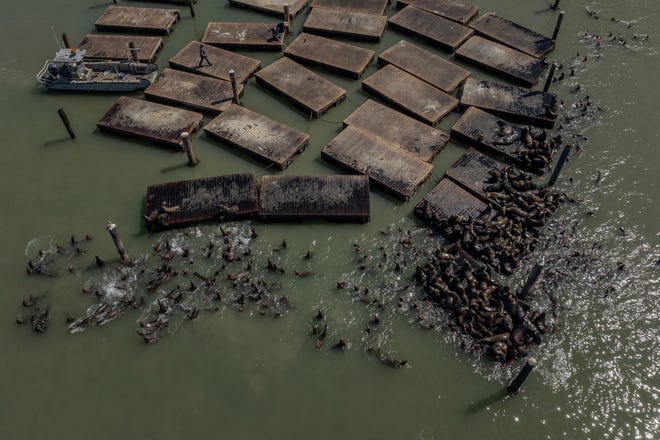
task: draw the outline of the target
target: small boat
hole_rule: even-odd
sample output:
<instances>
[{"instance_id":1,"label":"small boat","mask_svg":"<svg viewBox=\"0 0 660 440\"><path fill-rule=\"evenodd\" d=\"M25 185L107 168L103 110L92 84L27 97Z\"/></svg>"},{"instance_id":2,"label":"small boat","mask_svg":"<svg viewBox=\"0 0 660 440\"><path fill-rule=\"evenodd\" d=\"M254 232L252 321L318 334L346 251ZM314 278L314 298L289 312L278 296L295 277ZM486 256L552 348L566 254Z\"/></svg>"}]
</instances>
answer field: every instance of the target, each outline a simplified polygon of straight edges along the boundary
<instances>
[{"instance_id":1,"label":"small boat","mask_svg":"<svg viewBox=\"0 0 660 440\"><path fill-rule=\"evenodd\" d=\"M54 60L48 60L37 76L37 80L43 84L49 90L76 91L109 92L125 92L145 89L158 77L158 66L151 63L142 63L128 60L124 61L84 61L85 49L58 49Z\"/></svg>"}]
</instances>

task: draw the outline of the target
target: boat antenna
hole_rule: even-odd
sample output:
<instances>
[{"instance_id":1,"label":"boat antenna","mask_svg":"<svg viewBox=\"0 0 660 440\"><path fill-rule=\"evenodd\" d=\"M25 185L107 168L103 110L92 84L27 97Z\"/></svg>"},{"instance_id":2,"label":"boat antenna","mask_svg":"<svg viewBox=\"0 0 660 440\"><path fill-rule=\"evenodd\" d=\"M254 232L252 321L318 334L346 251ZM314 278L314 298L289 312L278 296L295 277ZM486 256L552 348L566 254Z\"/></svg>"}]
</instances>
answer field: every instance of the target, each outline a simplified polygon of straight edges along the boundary
<instances>
[{"instance_id":1,"label":"boat antenna","mask_svg":"<svg viewBox=\"0 0 660 440\"><path fill-rule=\"evenodd\" d=\"M52 26L50 28L54 38L55 38L56 44L58 48L58 50L61 50L63 48L60 45L59 41Z\"/></svg>"}]
</instances>

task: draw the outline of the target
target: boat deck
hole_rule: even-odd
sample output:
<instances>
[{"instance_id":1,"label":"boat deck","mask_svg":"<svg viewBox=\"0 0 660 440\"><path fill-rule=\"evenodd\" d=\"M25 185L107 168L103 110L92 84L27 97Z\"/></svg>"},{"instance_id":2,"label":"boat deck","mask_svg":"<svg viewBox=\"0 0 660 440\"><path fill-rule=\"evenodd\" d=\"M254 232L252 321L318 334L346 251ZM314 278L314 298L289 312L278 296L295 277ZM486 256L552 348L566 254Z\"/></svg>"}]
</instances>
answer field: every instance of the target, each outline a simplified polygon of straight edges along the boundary
<instances>
[{"instance_id":1,"label":"boat deck","mask_svg":"<svg viewBox=\"0 0 660 440\"><path fill-rule=\"evenodd\" d=\"M180 15L178 10L172 9L142 8L137 7L109 6L102 15L95 23L95 25L98 31L116 32L128 32L151 33L169 35Z\"/></svg>"},{"instance_id":2,"label":"boat deck","mask_svg":"<svg viewBox=\"0 0 660 440\"><path fill-rule=\"evenodd\" d=\"M427 11L411 6L407 6L389 19L389 26L395 29L421 37L431 44L448 51L454 51L474 33L473 30L458 23Z\"/></svg>"},{"instance_id":3,"label":"boat deck","mask_svg":"<svg viewBox=\"0 0 660 440\"><path fill-rule=\"evenodd\" d=\"M203 67L199 67L200 56L199 55L199 47L201 43L193 41L188 44L169 60L169 65L173 68L228 81L230 81L229 70L234 70L236 75L236 79L238 83L244 83L257 71L261 68L261 61L257 59L238 54L233 52L210 45L205 45L205 51L212 64L209 67L205 61Z\"/></svg>"}]
</instances>

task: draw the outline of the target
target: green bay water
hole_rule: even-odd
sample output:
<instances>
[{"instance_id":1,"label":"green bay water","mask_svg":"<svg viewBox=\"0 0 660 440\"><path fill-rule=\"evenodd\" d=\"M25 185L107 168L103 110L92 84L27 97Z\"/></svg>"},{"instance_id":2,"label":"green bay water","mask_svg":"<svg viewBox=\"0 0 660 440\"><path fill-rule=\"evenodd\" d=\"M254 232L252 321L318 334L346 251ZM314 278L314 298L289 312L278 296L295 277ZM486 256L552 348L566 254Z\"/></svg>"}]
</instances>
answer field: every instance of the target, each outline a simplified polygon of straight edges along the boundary
<instances>
[{"instance_id":1,"label":"green bay water","mask_svg":"<svg viewBox=\"0 0 660 440\"><path fill-rule=\"evenodd\" d=\"M219 257L204 258L207 242L223 243L218 224L159 234L147 234L140 220L148 184L240 172L279 173L196 132L192 138L201 165L187 168L185 156L140 142L99 133L94 126L118 95L50 94L39 88L34 76L57 48L51 29L78 43L110 3L31 0L5 3L0 21L4 43L0 48L0 114L3 142L0 230L2 238L0 316L0 391L0 439L162 438L361 438L658 439L658 310L659 210L657 202L658 149L658 7L653 0L562 1L566 14L556 49L548 57L561 63L566 77L551 88L563 102L561 121L566 141L576 146L556 186L578 200L559 209L535 252L505 284L518 285L535 260L545 259L547 271L536 290L555 294L560 304L553 331L533 353L540 363L517 396L502 400L501 390L522 365L500 365L460 348L461 339L442 327L425 331L396 307L398 297L415 290L412 275L421 258L400 244L408 236L421 248L431 249L443 242L412 215L412 208L466 149L453 141L435 158L433 173L408 203L401 203L376 190L371 192L371 223L361 225L308 222L297 224L228 223L224 226L234 239L251 248L258 272L264 272L269 255L288 267L285 275L265 274L296 306L280 318L261 317L254 305L241 313L228 306L215 313L203 312L196 321L176 320L157 344L147 345L134 333L143 310L128 310L109 324L72 335L66 331L66 315L83 316L96 302L80 288L117 284L117 255L103 226L115 221L131 257L152 268L160 264L151 247L165 236L178 248L191 247L198 271L208 274L219 268ZM283 174L335 174L341 171L321 161L320 149L341 130L341 121L367 99L358 82L313 69L348 91L348 99L315 121L250 80L241 103L247 107L310 134L310 145ZM198 1L194 20L186 8L158 58L159 67L191 40L200 38L208 21L276 22L274 17L228 6L225 1ZM557 16L546 1L481 0L472 3L550 36ZM386 303L379 330L367 338L363 331L374 311L335 286L339 280L368 287ZM44 295L41 305L51 305L51 324L45 336L14 324L17 313L29 313L20 303L28 295ZM41 249L52 250L56 242L65 246L66 254L53 260L53 278L26 276L25 265ZM309 330L318 307L326 311L329 325L327 346L316 350ZM450 56L408 36L387 29L381 44L358 43L379 53L403 38L445 57ZM374 344L408 362L411 367L395 370L382 366L365 348ZM55 111L64 106L78 136L69 141ZM399 274L390 263L377 267L382 251L408 262ZM94 237L78 256L67 243L71 235ZM355 260L354 241L369 254L366 274ZM352 345L345 353L336 353L328 346L342 336ZM585 104L588 94L594 117L582 117L573 104ZM247 53L269 64L281 54ZM444 118L439 127L448 133L458 114ZM292 269L315 271L313 276L301 279L292 276ZM477 78L495 78L483 71L466 65ZM94 254L109 262L102 270L94 266ZM305 13L293 21L293 30L300 32ZM534 303L548 308L548 297L539 294ZM157 297L139 285L148 302ZM285 238L288 248L273 253ZM601 13L597 20L584 8ZM250 239L252 225L260 236ZM246 261L229 268L238 272ZM229 292L227 279L218 283ZM364 77L377 70L372 64ZM172 263L182 270L180 258Z\"/></svg>"}]
</instances>

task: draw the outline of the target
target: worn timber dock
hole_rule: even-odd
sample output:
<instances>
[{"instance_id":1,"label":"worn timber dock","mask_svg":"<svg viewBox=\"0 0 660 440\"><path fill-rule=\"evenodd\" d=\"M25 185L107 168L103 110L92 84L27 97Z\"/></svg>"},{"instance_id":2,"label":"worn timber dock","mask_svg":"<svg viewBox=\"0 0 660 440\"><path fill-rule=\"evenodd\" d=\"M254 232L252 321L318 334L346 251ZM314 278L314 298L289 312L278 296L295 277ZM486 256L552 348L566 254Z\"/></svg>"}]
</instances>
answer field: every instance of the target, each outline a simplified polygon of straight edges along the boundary
<instances>
[{"instance_id":1,"label":"worn timber dock","mask_svg":"<svg viewBox=\"0 0 660 440\"><path fill-rule=\"evenodd\" d=\"M444 177L415 207L414 212L417 216L434 226L436 217L445 219L454 215L475 219L483 214L489 209L488 205L449 179Z\"/></svg>"},{"instance_id":2,"label":"worn timber dock","mask_svg":"<svg viewBox=\"0 0 660 440\"><path fill-rule=\"evenodd\" d=\"M399 8L410 6L416 7L459 23L465 25L477 15L479 8L473 5L453 0L397 0L396 5Z\"/></svg>"},{"instance_id":3,"label":"worn timber dock","mask_svg":"<svg viewBox=\"0 0 660 440\"><path fill-rule=\"evenodd\" d=\"M188 44L169 60L169 65L173 68L228 81L230 81L229 70L234 70L236 75L236 79L238 83L245 83L255 72L261 68L261 61L257 59L238 54L224 49L209 45L205 46L206 55L212 63L211 67L205 63L203 67L199 67L200 58L199 53L200 42L193 41Z\"/></svg>"},{"instance_id":4,"label":"worn timber dock","mask_svg":"<svg viewBox=\"0 0 660 440\"><path fill-rule=\"evenodd\" d=\"M435 155L443 149L449 140L449 136L441 131L372 100L367 100L342 122L344 126L352 126L382 138L413 154L422 160L429 162L433 159Z\"/></svg>"},{"instance_id":5,"label":"worn timber dock","mask_svg":"<svg viewBox=\"0 0 660 440\"><path fill-rule=\"evenodd\" d=\"M179 18L179 11L175 9L165 9L113 6L109 6L99 19L94 23L98 31L117 32L128 32L151 33L169 35L174 25Z\"/></svg>"},{"instance_id":6,"label":"worn timber dock","mask_svg":"<svg viewBox=\"0 0 660 440\"><path fill-rule=\"evenodd\" d=\"M377 15L315 7L311 11L303 25L303 30L306 32L320 35L333 36L338 36L351 39L375 42L380 42L387 23L387 17L383 15Z\"/></svg>"},{"instance_id":7,"label":"worn timber dock","mask_svg":"<svg viewBox=\"0 0 660 440\"><path fill-rule=\"evenodd\" d=\"M502 170L504 165L470 147L445 173L445 177L449 178L469 192L483 201L487 203L487 198L484 191L484 187L489 179L491 170Z\"/></svg>"},{"instance_id":8,"label":"worn timber dock","mask_svg":"<svg viewBox=\"0 0 660 440\"><path fill-rule=\"evenodd\" d=\"M321 151L322 158L354 173L366 174L374 184L381 187L389 193L402 200L407 200L414 194L416 187L429 177L433 166L384 139L350 125L326 145Z\"/></svg>"},{"instance_id":9,"label":"worn timber dock","mask_svg":"<svg viewBox=\"0 0 660 440\"><path fill-rule=\"evenodd\" d=\"M498 114L552 128L556 119L556 95L539 91L532 91L526 88L513 86L490 81L468 78L465 83L460 101L462 106L474 106Z\"/></svg>"},{"instance_id":10,"label":"worn timber dock","mask_svg":"<svg viewBox=\"0 0 660 440\"><path fill-rule=\"evenodd\" d=\"M315 35L305 33L301 33L296 38L285 50L284 54L294 60L304 64L317 64L343 75L358 79L373 59L375 55L374 51Z\"/></svg>"},{"instance_id":11,"label":"worn timber dock","mask_svg":"<svg viewBox=\"0 0 660 440\"><path fill-rule=\"evenodd\" d=\"M379 98L390 103L404 112L430 125L434 125L457 106L460 101L453 97L410 74L392 65L387 65L363 81L362 88Z\"/></svg>"},{"instance_id":12,"label":"worn timber dock","mask_svg":"<svg viewBox=\"0 0 660 440\"><path fill-rule=\"evenodd\" d=\"M271 29L277 24L273 23L247 23L225 22L209 22L201 39L202 43L219 47L230 50L278 51L282 51L284 38L281 35L279 40L268 41L272 39Z\"/></svg>"},{"instance_id":13,"label":"worn timber dock","mask_svg":"<svg viewBox=\"0 0 660 440\"><path fill-rule=\"evenodd\" d=\"M150 100L188 107L195 110L210 114L217 114L228 108L231 104L233 99L233 90L230 82L214 78L199 75L169 68L166 68L153 83L144 92L145 96ZM243 93L243 86L238 84L238 91L239 95Z\"/></svg>"},{"instance_id":14,"label":"worn timber dock","mask_svg":"<svg viewBox=\"0 0 660 440\"><path fill-rule=\"evenodd\" d=\"M553 40L518 24L504 18L498 16L493 13L486 13L468 25L474 29L476 33L490 39L518 50L534 57L538 58L543 56L554 49L555 43Z\"/></svg>"},{"instance_id":15,"label":"worn timber dock","mask_svg":"<svg viewBox=\"0 0 660 440\"><path fill-rule=\"evenodd\" d=\"M470 71L465 69L405 40L401 40L380 54L378 60L380 64L391 64L442 90L448 93L453 91L470 75Z\"/></svg>"},{"instance_id":16,"label":"worn timber dock","mask_svg":"<svg viewBox=\"0 0 660 440\"><path fill-rule=\"evenodd\" d=\"M242 173L152 185L147 188L145 212L146 227L152 230L159 230L187 226L206 221L228 221L248 218L255 216L258 210L258 200L256 179L254 173ZM160 219L154 215L162 211L163 207L169 207L168 211L175 210Z\"/></svg>"},{"instance_id":17,"label":"worn timber dock","mask_svg":"<svg viewBox=\"0 0 660 440\"><path fill-rule=\"evenodd\" d=\"M390 0L362 0L358 1L352 0L312 0L311 5L312 8L316 7L343 11L353 13L361 13L368 14L383 15Z\"/></svg>"},{"instance_id":18,"label":"worn timber dock","mask_svg":"<svg viewBox=\"0 0 660 440\"><path fill-rule=\"evenodd\" d=\"M367 176L359 175L301 176L271 176L267 175L262 177L259 202L259 219L263 221L296 221L306 219L316 219L320 218L335 221L342 221L364 223L368 222L370 217L370 205L369 180Z\"/></svg>"},{"instance_id":19,"label":"worn timber dock","mask_svg":"<svg viewBox=\"0 0 660 440\"><path fill-rule=\"evenodd\" d=\"M286 57L283 57L276 61L255 74L258 83L283 95L292 102L317 118L323 114L332 106L346 99L346 91L338 86Z\"/></svg>"},{"instance_id":20,"label":"worn timber dock","mask_svg":"<svg viewBox=\"0 0 660 440\"><path fill-rule=\"evenodd\" d=\"M202 118L202 114L169 106L123 96L118 99L96 124L100 130L122 135L138 137L155 143L182 150L181 137L182 132L193 132L198 128Z\"/></svg>"},{"instance_id":21,"label":"worn timber dock","mask_svg":"<svg viewBox=\"0 0 660 440\"><path fill-rule=\"evenodd\" d=\"M536 84L546 69L547 63L544 61L517 50L484 38L479 36L473 36L457 49L455 53L456 58L472 63L530 87Z\"/></svg>"},{"instance_id":22,"label":"worn timber dock","mask_svg":"<svg viewBox=\"0 0 660 440\"><path fill-rule=\"evenodd\" d=\"M284 5L289 5L289 14L293 17L300 13L305 7L307 3L307 0L229 0L229 5L247 8L266 13L283 16L284 12Z\"/></svg>"},{"instance_id":23,"label":"worn timber dock","mask_svg":"<svg viewBox=\"0 0 660 440\"><path fill-rule=\"evenodd\" d=\"M421 37L433 45L449 51L454 51L473 34L473 30L458 23L447 19L440 16L412 6L407 6L389 19L389 26L395 29Z\"/></svg>"},{"instance_id":24,"label":"worn timber dock","mask_svg":"<svg viewBox=\"0 0 660 440\"><path fill-rule=\"evenodd\" d=\"M218 140L248 153L252 156L260 160L273 165L278 169L283 170L288 167L296 153L300 153L308 144L309 136L278 122L238 105L231 105L227 110L207 124L204 128L205 133L210 137Z\"/></svg>"},{"instance_id":25,"label":"worn timber dock","mask_svg":"<svg viewBox=\"0 0 660 440\"><path fill-rule=\"evenodd\" d=\"M184 6L188 6L190 0L136 0L139 1L148 2L163 3L167 3L179 5ZM193 0L193 3L197 3L197 0Z\"/></svg>"},{"instance_id":26,"label":"worn timber dock","mask_svg":"<svg viewBox=\"0 0 660 440\"><path fill-rule=\"evenodd\" d=\"M85 50L85 60L126 60L131 58L131 54L129 48L129 43L133 42L138 50L136 53L140 62L154 62L157 53L163 48L162 37L142 36L115 35L87 34L78 45L77 48Z\"/></svg>"}]
</instances>

